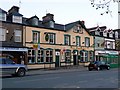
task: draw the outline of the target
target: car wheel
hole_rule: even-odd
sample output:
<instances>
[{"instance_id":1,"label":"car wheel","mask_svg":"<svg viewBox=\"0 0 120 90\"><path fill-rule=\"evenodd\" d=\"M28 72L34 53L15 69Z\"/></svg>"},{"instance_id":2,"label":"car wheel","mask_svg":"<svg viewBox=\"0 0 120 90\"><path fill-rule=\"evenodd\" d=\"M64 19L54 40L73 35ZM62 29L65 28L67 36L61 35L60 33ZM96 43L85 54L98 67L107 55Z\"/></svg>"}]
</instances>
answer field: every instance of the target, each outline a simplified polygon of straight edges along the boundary
<instances>
[{"instance_id":1,"label":"car wheel","mask_svg":"<svg viewBox=\"0 0 120 90\"><path fill-rule=\"evenodd\" d=\"M19 69L17 73L17 76L21 77L25 76L25 73L26 75L25 69Z\"/></svg>"},{"instance_id":2,"label":"car wheel","mask_svg":"<svg viewBox=\"0 0 120 90\"><path fill-rule=\"evenodd\" d=\"M89 68L88 68L89 71L93 70Z\"/></svg>"},{"instance_id":3,"label":"car wheel","mask_svg":"<svg viewBox=\"0 0 120 90\"><path fill-rule=\"evenodd\" d=\"M98 72L100 69L100 67L97 67Z\"/></svg>"},{"instance_id":4,"label":"car wheel","mask_svg":"<svg viewBox=\"0 0 120 90\"><path fill-rule=\"evenodd\" d=\"M110 67L108 65L107 70L110 70Z\"/></svg>"}]
</instances>

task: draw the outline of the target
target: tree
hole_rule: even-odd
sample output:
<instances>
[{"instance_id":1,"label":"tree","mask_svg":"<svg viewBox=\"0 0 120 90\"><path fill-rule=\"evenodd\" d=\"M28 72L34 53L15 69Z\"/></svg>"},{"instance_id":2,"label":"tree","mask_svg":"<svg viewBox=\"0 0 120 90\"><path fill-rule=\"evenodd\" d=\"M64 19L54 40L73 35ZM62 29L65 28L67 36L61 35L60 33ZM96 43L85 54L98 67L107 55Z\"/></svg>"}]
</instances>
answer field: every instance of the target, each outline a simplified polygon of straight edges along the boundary
<instances>
[{"instance_id":1,"label":"tree","mask_svg":"<svg viewBox=\"0 0 120 90\"><path fill-rule=\"evenodd\" d=\"M112 11L110 9L110 4L113 3L119 3L120 1L120 0L90 0L91 2L92 7L95 7L97 9L95 10L101 9L105 9L105 11L101 13L101 15L110 13L111 15Z\"/></svg>"}]
</instances>

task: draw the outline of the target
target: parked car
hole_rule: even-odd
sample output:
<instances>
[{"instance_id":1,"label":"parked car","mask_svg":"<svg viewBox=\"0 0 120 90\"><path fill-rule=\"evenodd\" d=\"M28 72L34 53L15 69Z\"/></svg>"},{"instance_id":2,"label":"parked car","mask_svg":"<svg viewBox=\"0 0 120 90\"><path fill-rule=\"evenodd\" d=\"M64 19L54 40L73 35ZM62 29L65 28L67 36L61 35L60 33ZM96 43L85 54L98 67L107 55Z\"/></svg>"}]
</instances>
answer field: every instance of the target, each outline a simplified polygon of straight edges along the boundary
<instances>
[{"instance_id":1,"label":"parked car","mask_svg":"<svg viewBox=\"0 0 120 90\"><path fill-rule=\"evenodd\" d=\"M11 74L12 75L21 77L26 75L27 68L26 65L21 64L17 64L12 60L8 58L0 58L0 71L2 75L4 75L8 74L6 75Z\"/></svg>"},{"instance_id":2,"label":"parked car","mask_svg":"<svg viewBox=\"0 0 120 90\"><path fill-rule=\"evenodd\" d=\"M89 71L94 70L99 70L97 71L104 69L110 70L108 69L110 69L110 65L102 61L92 61L94 62L90 62L89 66L88 64L88 69Z\"/></svg>"}]
</instances>

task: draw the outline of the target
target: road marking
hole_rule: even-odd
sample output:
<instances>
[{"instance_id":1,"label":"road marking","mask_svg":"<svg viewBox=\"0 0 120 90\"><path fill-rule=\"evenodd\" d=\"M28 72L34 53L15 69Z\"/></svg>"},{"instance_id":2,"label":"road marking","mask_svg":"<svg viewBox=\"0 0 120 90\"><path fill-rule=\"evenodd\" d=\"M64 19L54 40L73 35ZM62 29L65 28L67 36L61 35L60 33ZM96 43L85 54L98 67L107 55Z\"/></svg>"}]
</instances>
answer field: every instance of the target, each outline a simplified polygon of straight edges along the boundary
<instances>
[{"instance_id":1,"label":"road marking","mask_svg":"<svg viewBox=\"0 0 120 90\"><path fill-rule=\"evenodd\" d=\"M60 77L50 77L52 78L48 78L38 79L34 79L26 80L18 81L14 81L15 83L28 82L33 81L31 82L35 81L48 80L62 78Z\"/></svg>"}]
</instances>

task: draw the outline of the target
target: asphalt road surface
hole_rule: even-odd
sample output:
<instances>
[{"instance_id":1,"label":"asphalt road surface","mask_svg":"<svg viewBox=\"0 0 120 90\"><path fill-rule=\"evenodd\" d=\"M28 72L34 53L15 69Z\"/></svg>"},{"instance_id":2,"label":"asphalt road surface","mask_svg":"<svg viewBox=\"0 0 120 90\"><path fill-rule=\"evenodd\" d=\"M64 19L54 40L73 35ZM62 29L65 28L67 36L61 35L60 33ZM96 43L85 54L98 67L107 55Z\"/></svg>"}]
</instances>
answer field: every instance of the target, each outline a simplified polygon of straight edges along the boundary
<instances>
[{"instance_id":1,"label":"asphalt road surface","mask_svg":"<svg viewBox=\"0 0 120 90\"><path fill-rule=\"evenodd\" d=\"M47 74L36 74L28 75L24 77L7 77L2 79L2 88L118 88L118 69L109 69L111 70L94 71L90 71L86 70L80 71L76 70L72 71L67 71L66 69L66 72L53 73Z\"/></svg>"}]
</instances>

